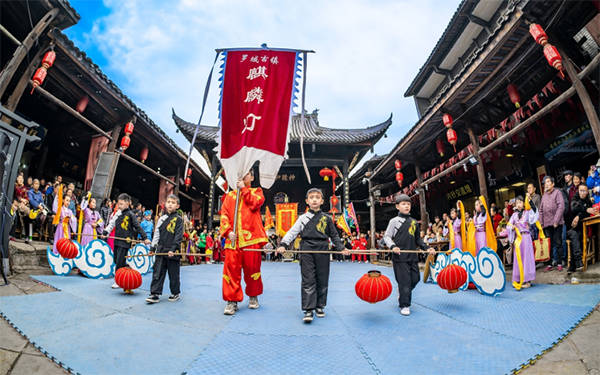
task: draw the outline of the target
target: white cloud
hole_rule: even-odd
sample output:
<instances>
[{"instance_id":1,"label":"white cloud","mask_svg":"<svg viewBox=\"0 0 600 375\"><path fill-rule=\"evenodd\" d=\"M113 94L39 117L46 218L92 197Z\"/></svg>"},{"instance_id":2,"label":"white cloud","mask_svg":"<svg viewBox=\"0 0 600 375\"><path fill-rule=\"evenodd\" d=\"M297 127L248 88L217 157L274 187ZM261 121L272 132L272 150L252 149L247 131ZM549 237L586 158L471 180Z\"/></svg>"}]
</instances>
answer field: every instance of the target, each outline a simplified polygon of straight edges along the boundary
<instances>
[{"instance_id":1,"label":"white cloud","mask_svg":"<svg viewBox=\"0 0 600 375\"><path fill-rule=\"evenodd\" d=\"M93 43L107 59L109 65L102 67L126 94L187 151L189 144L180 134L175 134L175 126L171 119L171 106L183 118L194 123L198 120L205 83L215 55L214 49L228 47L257 47L264 43L274 47L312 49L317 51L308 58L307 109L319 108L321 126L337 128L354 128L370 126L386 120L390 113L394 112L394 124L388 132L389 137L376 146L375 151L380 154L387 153L418 118L412 99L403 99L403 94L439 39L460 0L366 1L355 0L335 1L267 1L181 0L177 1L105 0L105 5L111 10L110 14L95 21L93 31L83 37L86 43ZM218 92L216 66L203 124L216 125Z\"/></svg>"}]
</instances>

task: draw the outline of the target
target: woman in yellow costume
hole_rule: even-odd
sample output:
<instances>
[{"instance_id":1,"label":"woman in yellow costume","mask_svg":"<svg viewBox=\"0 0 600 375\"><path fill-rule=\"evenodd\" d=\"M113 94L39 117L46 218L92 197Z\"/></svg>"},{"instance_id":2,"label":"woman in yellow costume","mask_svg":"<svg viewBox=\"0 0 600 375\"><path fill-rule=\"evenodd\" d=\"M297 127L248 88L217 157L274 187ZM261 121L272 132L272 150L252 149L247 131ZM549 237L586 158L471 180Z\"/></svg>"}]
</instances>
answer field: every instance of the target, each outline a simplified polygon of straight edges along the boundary
<instances>
[{"instance_id":1,"label":"woman in yellow costume","mask_svg":"<svg viewBox=\"0 0 600 375\"><path fill-rule=\"evenodd\" d=\"M472 221L468 225L468 235L464 250L470 252L475 257L483 247L489 247L495 252L497 249L497 243L495 235L485 199L482 195L475 202L475 206L476 214Z\"/></svg>"}]
</instances>

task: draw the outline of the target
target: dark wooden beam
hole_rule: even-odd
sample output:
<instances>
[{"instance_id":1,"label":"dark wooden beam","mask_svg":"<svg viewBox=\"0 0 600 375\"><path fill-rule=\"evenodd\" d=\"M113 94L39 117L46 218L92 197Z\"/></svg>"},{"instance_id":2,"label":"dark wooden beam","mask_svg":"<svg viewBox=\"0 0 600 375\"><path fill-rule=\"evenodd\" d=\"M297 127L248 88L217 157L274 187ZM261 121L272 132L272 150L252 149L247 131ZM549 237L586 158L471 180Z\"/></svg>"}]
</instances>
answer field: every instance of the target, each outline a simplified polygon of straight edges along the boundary
<instances>
[{"instance_id":1,"label":"dark wooden beam","mask_svg":"<svg viewBox=\"0 0 600 375\"><path fill-rule=\"evenodd\" d=\"M160 178L173 185L176 186L176 183L170 180L170 179L155 171L149 167L128 155L124 153L119 153L121 157L142 168L149 172L155 176ZM178 176L175 178L177 179L180 177Z\"/></svg>"},{"instance_id":2,"label":"dark wooden beam","mask_svg":"<svg viewBox=\"0 0 600 375\"><path fill-rule=\"evenodd\" d=\"M480 195L484 197L485 201L488 202L487 187L485 176L485 167L479 151L479 142L474 132L470 123L467 124L467 129L473 150L473 156L477 159L478 163L476 167L477 169L478 179L480 190Z\"/></svg>"},{"instance_id":3,"label":"dark wooden beam","mask_svg":"<svg viewBox=\"0 0 600 375\"><path fill-rule=\"evenodd\" d=\"M423 183L421 169L419 165L415 163L415 170L417 178L418 185L417 186L417 190L419 194L419 199L421 219L421 231L426 232L428 227L428 217L426 207L426 199L425 192L423 187Z\"/></svg>"}]
</instances>

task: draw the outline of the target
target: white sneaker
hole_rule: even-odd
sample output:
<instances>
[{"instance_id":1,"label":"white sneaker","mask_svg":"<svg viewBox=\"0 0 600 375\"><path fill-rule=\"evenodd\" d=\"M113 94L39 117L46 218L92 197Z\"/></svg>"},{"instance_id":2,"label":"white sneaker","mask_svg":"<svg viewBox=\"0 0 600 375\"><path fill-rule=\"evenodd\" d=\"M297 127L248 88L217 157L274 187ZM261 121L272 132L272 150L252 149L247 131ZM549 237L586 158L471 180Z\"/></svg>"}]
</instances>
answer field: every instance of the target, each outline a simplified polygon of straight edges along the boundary
<instances>
[{"instance_id":1,"label":"white sneaker","mask_svg":"<svg viewBox=\"0 0 600 375\"><path fill-rule=\"evenodd\" d=\"M400 313L405 316L409 316L410 314L410 308L408 307L403 307L405 308L401 308Z\"/></svg>"},{"instance_id":2,"label":"white sneaker","mask_svg":"<svg viewBox=\"0 0 600 375\"><path fill-rule=\"evenodd\" d=\"M258 297L250 297L249 302L249 309L255 309L259 308L259 304Z\"/></svg>"},{"instance_id":3,"label":"white sneaker","mask_svg":"<svg viewBox=\"0 0 600 375\"><path fill-rule=\"evenodd\" d=\"M228 301L225 309L224 310L224 315L233 315L238 309L237 302L233 301Z\"/></svg>"},{"instance_id":4,"label":"white sneaker","mask_svg":"<svg viewBox=\"0 0 600 375\"><path fill-rule=\"evenodd\" d=\"M113 289L120 289L120 287L115 283L110 287Z\"/></svg>"},{"instance_id":5,"label":"white sneaker","mask_svg":"<svg viewBox=\"0 0 600 375\"><path fill-rule=\"evenodd\" d=\"M366 262L365 260L365 263L369 263L368 259Z\"/></svg>"}]
</instances>

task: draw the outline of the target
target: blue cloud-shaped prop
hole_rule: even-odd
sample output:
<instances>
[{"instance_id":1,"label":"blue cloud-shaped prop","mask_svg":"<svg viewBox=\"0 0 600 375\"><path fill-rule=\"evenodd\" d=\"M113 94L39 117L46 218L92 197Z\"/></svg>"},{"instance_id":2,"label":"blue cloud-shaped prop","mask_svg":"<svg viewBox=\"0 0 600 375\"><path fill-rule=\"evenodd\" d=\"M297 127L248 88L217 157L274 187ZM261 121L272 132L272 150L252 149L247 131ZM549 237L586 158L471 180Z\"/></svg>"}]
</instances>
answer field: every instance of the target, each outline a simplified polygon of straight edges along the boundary
<instances>
[{"instance_id":1,"label":"blue cloud-shaped prop","mask_svg":"<svg viewBox=\"0 0 600 375\"><path fill-rule=\"evenodd\" d=\"M75 241L74 242L78 245L80 249L78 257L75 258L75 264L82 272L86 276L93 279L105 278L114 274L115 266L113 252L109 245L105 241L96 239L88 243L85 248L81 249L81 245Z\"/></svg>"},{"instance_id":2,"label":"blue cloud-shaped prop","mask_svg":"<svg viewBox=\"0 0 600 375\"><path fill-rule=\"evenodd\" d=\"M471 281L483 295L496 296L500 294L504 291L506 283L506 275L504 267L501 260L495 252L489 248L485 247L480 250L476 258L469 253L465 253L458 249L454 249L450 255L439 254L436 260L435 264L430 265L430 277L434 283L437 283L437 278L442 269L451 264L455 264L464 268L467 272L468 280L460 289L465 290Z\"/></svg>"},{"instance_id":3,"label":"blue cloud-shaped prop","mask_svg":"<svg viewBox=\"0 0 600 375\"><path fill-rule=\"evenodd\" d=\"M72 259L67 259L63 258L60 254L54 254L51 247L47 247L47 258L52 270L55 274L59 276L63 276L68 275L71 271L73 267L73 263L74 263Z\"/></svg>"},{"instance_id":4,"label":"blue cloud-shaped prop","mask_svg":"<svg viewBox=\"0 0 600 375\"><path fill-rule=\"evenodd\" d=\"M154 261L154 256L150 257L146 256L139 256L137 257L127 258L127 264L133 269L137 270L142 275L147 274L152 268ZM149 249L145 245L141 244L137 244L135 247L129 250L128 255L144 255L149 253Z\"/></svg>"}]
</instances>

